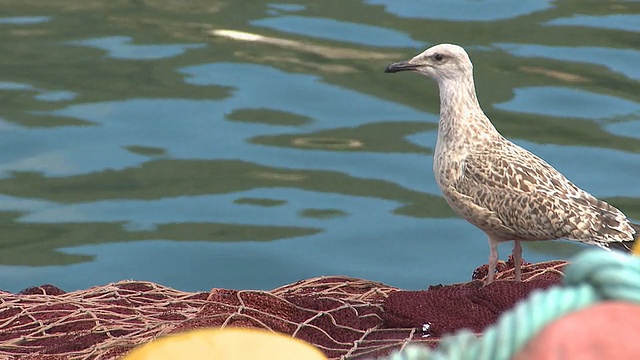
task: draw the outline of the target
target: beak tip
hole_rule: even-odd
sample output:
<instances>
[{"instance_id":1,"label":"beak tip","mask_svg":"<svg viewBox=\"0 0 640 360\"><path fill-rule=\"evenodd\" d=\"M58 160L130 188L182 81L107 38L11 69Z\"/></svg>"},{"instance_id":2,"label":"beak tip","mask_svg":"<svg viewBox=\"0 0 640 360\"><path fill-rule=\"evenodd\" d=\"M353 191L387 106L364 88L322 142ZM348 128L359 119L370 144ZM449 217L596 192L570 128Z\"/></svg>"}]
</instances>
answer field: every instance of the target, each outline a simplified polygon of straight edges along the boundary
<instances>
[{"instance_id":1,"label":"beak tip","mask_svg":"<svg viewBox=\"0 0 640 360\"><path fill-rule=\"evenodd\" d=\"M414 70L418 67L417 66L413 64L411 64L405 61L401 61L399 62L395 62L390 64L385 68L384 72L387 73L396 73L401 71Z\"/></svg>"}]
</instances>

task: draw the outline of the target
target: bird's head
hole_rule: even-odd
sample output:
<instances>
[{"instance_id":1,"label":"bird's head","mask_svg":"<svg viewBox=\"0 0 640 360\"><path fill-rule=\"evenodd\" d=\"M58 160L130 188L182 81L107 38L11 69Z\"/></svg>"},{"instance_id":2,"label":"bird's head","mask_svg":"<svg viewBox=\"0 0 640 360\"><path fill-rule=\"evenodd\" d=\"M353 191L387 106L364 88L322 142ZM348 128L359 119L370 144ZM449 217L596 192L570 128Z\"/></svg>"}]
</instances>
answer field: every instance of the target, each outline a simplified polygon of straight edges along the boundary
<instances>
[{"instance_id":1,"label":"bird's head","mask_svg":"<svg viewBox=\"0 0 640 360\"><path fill-rule=\"evenodd\" d=\"M472 77L473 68L470 58L464 49L458 45L448 44L440 44L432 47L419 54L407 61L402 61L393 63L387 66L385 70L386 73L394 73L402 71L410 71L417 72L432 78L440 83L450 80L457 81L462 80L466 80Z\"/></svg>"}]
</instances>

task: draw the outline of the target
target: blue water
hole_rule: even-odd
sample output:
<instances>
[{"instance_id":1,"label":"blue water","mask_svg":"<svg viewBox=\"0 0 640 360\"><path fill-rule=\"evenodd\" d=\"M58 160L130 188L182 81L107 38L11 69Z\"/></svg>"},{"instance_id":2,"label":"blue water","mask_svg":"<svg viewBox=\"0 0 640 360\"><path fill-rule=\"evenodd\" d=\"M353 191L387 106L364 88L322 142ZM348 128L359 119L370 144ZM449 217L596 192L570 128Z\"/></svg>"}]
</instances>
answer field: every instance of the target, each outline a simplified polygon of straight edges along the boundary
<instances>
[{"instance_id":1,"label":"blue water","mask_svg":"<svg viewBox=\"0 0 640 360\"><path fill-rule=\"evenodd\" d=\"M69 42L69 44L90 47L105 50L108 57L116 59L135 60L141 61L144 60L153 60L167 58L184 54L187 50L199 48L206 46L205 44L185 44L157 45L131 44L133 39L127 36L112 36L109 37L81 40Z\"/></svg>"},{"instance_id":2,"label":"blue water","mask_svg":"<svg viewBox=\"0 0 640 360\"><path fill-rule=\"evenodd\" d=\"M511 19L541 11L551 9L553 1L545 0L523 0L516 2L512 2L500 0L472 1L474 0L434 0L427 3L413 0L368 0L367 3L377 5L384 5L385 9L395 15L406 18L416 18L453 21L491 21Z\"/></svg>"},{"instance_id":3,"label":"blue water","mask_svg":"<svg viewBox=\"0 0 640 360\"><path fill-rule=\"evenodd\" d=\"M87 14L81 6L14 4L0 20L0 233L0 289L14 291L48 282L69 291L126 279L147 280L191 292L215 287L269 289L305 278L335 274L360 277L409 289L469 280L473 269L487 262L488 250L485 234L454 215L440 196L431 171L438 115L438 95L435 83L413 74L383 75L385 64L409 58L431 44L450 41L465 45L473 59L481 105L504 135L544 158L579 185L640 221L640 150L639 45L640 14L625 2L608 15L588 4L542 1L395 1L366 0L353 4L256 3L249 9L241 2L229 2L220 10L181 7L170 2L131 9L119 4ZM524 256L529 262L569 257L585 247L564 242L525 245ZM223 29L252 33L243 39L216 36L211 31ZM500 247L502 260L510 253L510 243Z\"/></svg>"},{"instance_id":4,"label":"blue water","mask_svg":"<svg viewBox=\"0 0 640 360\"><path fill-rule=\"evenodd\" d=\"M528 44L493 44L515 56L535 58L540 58L572 62L585 63L599 65L632 79L636 80L640 80L640 69L634 64L640 56L640 51L632 49L615 49L603 47L569 47L547 46Z\"/></svg>"},{"instance_id":5,"label":"blue water","mask_svg":"<svg viewBox=\"0 0 640 360\"><path fill-rule=\"evenodd\" d=\"M374 47L424 47L425 44L411 39L406 35L400 32L375 26L351 23L341 22L334 19L327 19L298 16L280 16L251 21L251 25L273 29L284 32L315 38L319 38L363 45Z\"/></svg>"}]
</instances>

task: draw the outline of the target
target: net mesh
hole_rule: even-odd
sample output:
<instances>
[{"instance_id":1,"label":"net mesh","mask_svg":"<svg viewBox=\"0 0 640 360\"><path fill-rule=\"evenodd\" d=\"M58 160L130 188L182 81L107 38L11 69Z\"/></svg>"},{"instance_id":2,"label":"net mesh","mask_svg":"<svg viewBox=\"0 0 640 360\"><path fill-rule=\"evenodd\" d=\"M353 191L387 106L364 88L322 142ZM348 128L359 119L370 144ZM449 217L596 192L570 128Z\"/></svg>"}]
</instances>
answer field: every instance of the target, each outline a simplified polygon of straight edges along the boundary
<instances>
[{"instance_id":1,"label":"net mesh","mask_svg":"<svg viewBox=\"0 0 640 360\"><path fill-rule=\"evenodd\" d=\"M478 332L495 321L498 315L536 288L546 287L560 282L565 261L524 265L524 282L498 281L484 288L479 281L443 286L433 286L424 291L403 291L381 283L339 276L307 279L269 291L213 289L209 292L189 293L152 283L139 281L125 281L67 293L51 285L29 288L17 294L0 291L0 359L117 359L134 347L163 335L204 327L255 327L285 333L309 342L318 347L331 359L346 359L381 356L404 346L410 341L418 341L432 347L437 346L440 336L460 328L472 328ZM508 263L502 263L498 278L505 279L513 272ZM475 275L483 273L480 267Z\"/></svg>"}]
</instances>

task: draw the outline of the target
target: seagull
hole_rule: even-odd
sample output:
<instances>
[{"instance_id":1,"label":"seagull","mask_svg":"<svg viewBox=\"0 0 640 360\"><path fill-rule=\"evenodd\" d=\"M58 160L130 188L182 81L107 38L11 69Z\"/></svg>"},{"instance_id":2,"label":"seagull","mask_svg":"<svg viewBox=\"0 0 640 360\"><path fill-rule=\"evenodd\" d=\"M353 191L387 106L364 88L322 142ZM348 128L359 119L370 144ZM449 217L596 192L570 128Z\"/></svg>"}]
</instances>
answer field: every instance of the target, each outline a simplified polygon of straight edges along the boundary
<instances>
[{"instance_id":1,"label":"seagull","mask_svg":"<svg viewBox=\"0 0 640 360\"><path fill-rule=\"evenodd\" d=\"M582 190L541 158L508 140L500 134L480 107L475 90L472 63L466 51L460 46L451 44L438 44L406 61L395 62L386 67L385 73L409 71L428 76L438 83L440 98L440 114L433 166L436 181L446 201L455 212L487 235L490 249L488 275L485 281L487 285L493 282L498 258L497 244L507 241L514 241L512 253L515 265L515 281L521 281L522 241L568 239L609 249L613 248L629 251L629 245L639 237L640 226L631 222L620 210Z\"/></svg>"}]
</instances>

